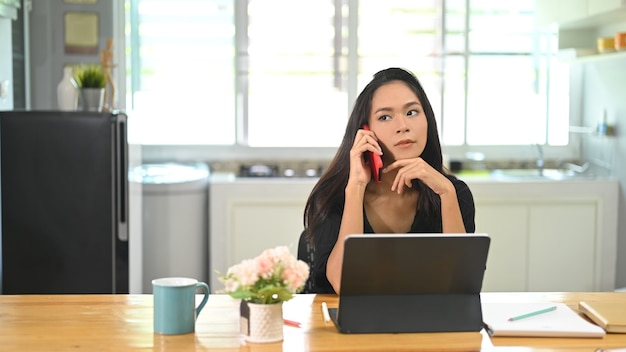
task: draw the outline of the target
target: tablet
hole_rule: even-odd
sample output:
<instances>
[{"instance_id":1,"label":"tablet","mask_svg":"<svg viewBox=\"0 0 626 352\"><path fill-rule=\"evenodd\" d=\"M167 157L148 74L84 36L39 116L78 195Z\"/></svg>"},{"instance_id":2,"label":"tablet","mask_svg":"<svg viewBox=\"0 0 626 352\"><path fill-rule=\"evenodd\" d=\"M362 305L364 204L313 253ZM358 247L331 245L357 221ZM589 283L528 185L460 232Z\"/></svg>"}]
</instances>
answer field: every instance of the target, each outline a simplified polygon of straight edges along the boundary
<instances>
[{"instance_id":1,"label":"tablet","mask_svg":"<svg viewBox=\"0 0 626 352\"><path fill-rule=\"evenodd\" d=\"M482 318L480 296L491 238L486 234L438 234L358 234L347 236L345 244L338 308L329 311L338 329L346 333L477 331L482 330Z\"/></svg>"}]
</instances>

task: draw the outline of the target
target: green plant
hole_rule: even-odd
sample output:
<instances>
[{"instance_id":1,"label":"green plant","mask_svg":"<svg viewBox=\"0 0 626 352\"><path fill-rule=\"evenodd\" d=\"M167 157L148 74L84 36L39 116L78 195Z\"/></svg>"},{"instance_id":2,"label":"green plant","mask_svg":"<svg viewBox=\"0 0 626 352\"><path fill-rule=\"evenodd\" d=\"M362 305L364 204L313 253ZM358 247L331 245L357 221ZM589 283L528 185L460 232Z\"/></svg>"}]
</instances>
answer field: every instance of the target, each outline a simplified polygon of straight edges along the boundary
<instances>
[{"instance_id":1,"label":"green plant","mask_svg":"<svg viewBox=\"0 0 626 352\"><path fill-rule=\"evenodd\" d=\"M106 84L106 79L104 71L100 65L86 65L88 66L83 66L78 69L75 79L79 88L105 88Z\"/></svg>"}]
</instances>

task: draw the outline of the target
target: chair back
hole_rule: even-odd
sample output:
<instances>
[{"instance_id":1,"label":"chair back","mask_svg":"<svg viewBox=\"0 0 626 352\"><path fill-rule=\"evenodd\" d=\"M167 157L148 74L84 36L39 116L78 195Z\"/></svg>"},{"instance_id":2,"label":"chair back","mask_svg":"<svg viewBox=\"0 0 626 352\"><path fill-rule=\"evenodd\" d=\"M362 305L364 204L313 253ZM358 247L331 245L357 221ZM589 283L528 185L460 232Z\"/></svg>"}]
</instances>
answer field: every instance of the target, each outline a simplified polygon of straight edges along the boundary
<instances>
[{"instance_id":1,"label":"chair back","mask_svg":"<svg viewBox=\"0 0 626 352\"><path fill-rule=\"evenodd\" d=\"M314 247L306 237L305 230L300 235L298 244L297 259L303 261L309 265L309 276L301 293L315 293L312 283L311 276L311 269L314 264Z\"/></svg>"}]
</instances>

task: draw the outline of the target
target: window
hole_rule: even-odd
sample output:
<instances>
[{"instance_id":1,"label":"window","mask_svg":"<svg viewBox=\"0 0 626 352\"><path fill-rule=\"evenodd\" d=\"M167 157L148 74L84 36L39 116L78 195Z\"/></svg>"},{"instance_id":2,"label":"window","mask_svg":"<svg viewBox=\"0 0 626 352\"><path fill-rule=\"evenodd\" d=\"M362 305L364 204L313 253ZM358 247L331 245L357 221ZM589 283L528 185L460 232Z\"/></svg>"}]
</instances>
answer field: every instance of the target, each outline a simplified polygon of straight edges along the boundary
<instances>
[{"instance_id":1,"label":"window","mask_svg":"<svg viewBox=\"0 0 626 352\"><path fill-rule=\"evenodd\" d=\"M310 0L304 1L282 0L248 0L248 53L243 49L239 56L247 58L249 63L247 76L240 77L241 82L247 81L248 104L244 114L247 121L247 144L253 147L280 147L337 146L341 140L349 112L346 89L343 83L346 69L337 64L343 61L345 51L342 30L345 17L339 6L337 11L332 0Z\"/></svg>"},{"instance_id":2,"label":"window","mask_svg":"<svg viewBox=\"0 0 626 352\"><path fill-rule=\"evenodd\" d=\"M335 0L176 0L126 0L128 63L127 109L132 111L136 123L130 132L135 140L146 145L185 145L246 148L335 148L340 143L351 107L358 93L376 71L391 66L405 67L417 74L433 105L445 151L452 153L513 148L528 148L532 144L560 147L568 145L568 70L553 59L557 44L556 33L534 28L534 0L507 2L484 0L459 0L437 1L390 0L382 1Z\"/></svg>"},{"instance_id":3,"label":"window","mask_svg":"<svg viewBox=\"0 0 626 352\"><path fill-rule=\"evenodd\" d=\"M126 4L127 24L126 28L127 58L127 109L132 111L133 124L129 124L129 137L142 144L179 144L184 145L221 144L226 145L235 143L235 97L234 42L235 30L233 0L130 0Z\"/></svg>"}]
</instances>

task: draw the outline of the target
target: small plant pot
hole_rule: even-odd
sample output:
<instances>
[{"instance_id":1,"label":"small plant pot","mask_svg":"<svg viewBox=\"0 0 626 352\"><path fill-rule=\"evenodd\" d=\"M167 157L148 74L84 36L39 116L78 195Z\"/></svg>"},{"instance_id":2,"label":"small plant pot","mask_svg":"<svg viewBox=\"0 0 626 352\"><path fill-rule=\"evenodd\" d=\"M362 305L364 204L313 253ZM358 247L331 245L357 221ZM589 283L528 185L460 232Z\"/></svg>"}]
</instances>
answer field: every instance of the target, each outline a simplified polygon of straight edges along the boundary
<instances>
[{"instance_id":1,"label":"small plant pot","mask_svg":"<svg viewBox=\"0 0 626 352\"><path fill-rule=\"evenodd\" d=\"M282 302L273 304L255 304L242 301L240 306L241 326L241 331L247 341L255 343L268 343L283 341L283 320L282 309L283 305Z\"/></svg>"},{"instance_id":2,"label":"small plant pot","mask_svg":"<svg viewBox=\"0 0 626 352\"><path fill-rule=\"evenodd\" d=\"M93 111L102 112L103 108L105 88L80 88L80 102L82 106L82 111Z\"/></svg>"}]
</instances>

